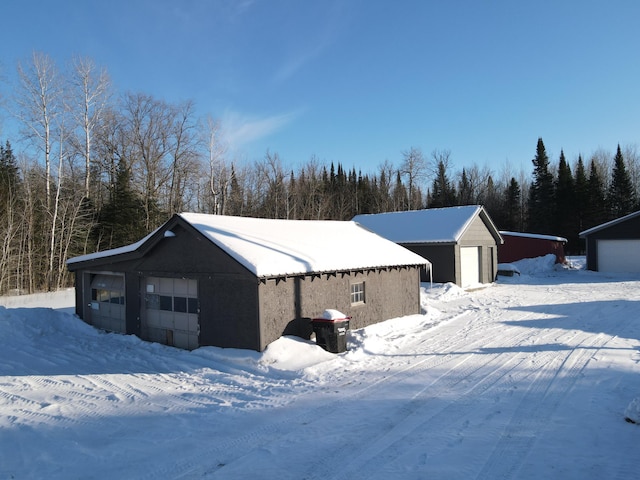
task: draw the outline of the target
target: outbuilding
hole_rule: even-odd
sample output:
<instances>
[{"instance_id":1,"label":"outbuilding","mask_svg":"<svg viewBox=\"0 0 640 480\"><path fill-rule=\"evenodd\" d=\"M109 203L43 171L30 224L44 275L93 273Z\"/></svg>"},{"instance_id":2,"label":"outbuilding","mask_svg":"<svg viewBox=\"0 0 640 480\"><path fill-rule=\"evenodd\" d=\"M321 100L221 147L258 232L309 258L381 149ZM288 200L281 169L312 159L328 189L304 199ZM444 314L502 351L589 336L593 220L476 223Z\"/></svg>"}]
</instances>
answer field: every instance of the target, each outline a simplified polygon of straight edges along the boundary
<instances>
[{"instance_id":1,"label":"outbuilding","mask_svg":"<svg viewBox=\"0 0 640 480\"><path fill-rule=\"evenodd\" d=\"M498 261L500 264L509 263L528 258L535 258L551 254L555 255L556 259L556 263L564 264L566 261L564 247L567 243L567 239L563 237L537 234L505 231L499 231L503 239L503 244L498 246Z\"/></svg>"},{"instance_id":2,"label":"outbuilding","mask_svg":"<svg viewBox=\"0 0 640 480\"><path fill-rule=\"evenodd\" d=\"M359 215L352 219L374 232L398 244L407 248L430 261L432 265L432 272L422 271L422 281L428 281L432 277L433 281L439 283L452 282L464 288L481 283L490 283L494 281L497 273L497 245L502 243L502 237L483 206L476 205Z\"/></svg>"},{"instance_id":3,"label":"outbuilding","mask_svg":"<svg viewBox=\"0 0 640 480\"><path fill-rule=\"evenodd\" d=\"M104 330L137 335L142 339L187 349L208 345L261 351L283 334L309 338L312 332L311 319L320 315L326 309L336 309L351 317L351 328L360 328L386 319L420 313L420 270L429 266L424 258L366 230L353 222L286 220L274 220L188 213L176 215L151 234L132 245L70 259L67 263L68 269L76 274L76 314L86 322Z\"/></svg>"},{"instance_id":4,"label":"outbuilding","mask_svg":"<svg viewBox=\"0 0 640 480\"><path fill-rule=\"evenodd\" d=\"M640 210L617 219L591 228L580 233L580 238L586 239L586 269L603 272L640 272Z\"/></svg>"}]
</instances>

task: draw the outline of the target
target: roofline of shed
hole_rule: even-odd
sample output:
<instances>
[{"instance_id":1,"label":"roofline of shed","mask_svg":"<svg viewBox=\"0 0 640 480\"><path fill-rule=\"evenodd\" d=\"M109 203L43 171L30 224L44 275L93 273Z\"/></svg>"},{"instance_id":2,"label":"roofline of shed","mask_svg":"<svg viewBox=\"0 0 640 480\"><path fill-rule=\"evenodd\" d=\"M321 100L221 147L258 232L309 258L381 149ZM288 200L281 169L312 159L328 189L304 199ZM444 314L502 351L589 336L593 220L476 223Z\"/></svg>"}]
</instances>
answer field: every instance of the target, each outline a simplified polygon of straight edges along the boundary
<instances>
[{"instance_id":1,"label":"roofline of shed","mask_svg":"<svg viewBox=\"0 0 640 480\"><path fill-rule=\"evenodd\" d=\"M315 271L300 273L295 273L279 275L270 275L256 276L257 279L261 281L294 278L298 277L330 275L347 274L358 272L393 269L396 268L419 267L431 267L432 263L427 261L426 263L414 264L404 264L381 266L376 266L356 268L340 270L333 270Z\"/></svg>"},{"instance_id":2,"label":"roofline of shed","mask_svg":"<svg viewBox=\"0 0 640 480\"><path fill-rule=\"evenodd\" d=\"M597 226L591 228L579 233L579 238L584 238L589 235L596 232L610 227L623 222L629 220L638 216L640 216L640 210L635 212L631 213L617 219L615 219Z\"/></svg>"}]
</instances>

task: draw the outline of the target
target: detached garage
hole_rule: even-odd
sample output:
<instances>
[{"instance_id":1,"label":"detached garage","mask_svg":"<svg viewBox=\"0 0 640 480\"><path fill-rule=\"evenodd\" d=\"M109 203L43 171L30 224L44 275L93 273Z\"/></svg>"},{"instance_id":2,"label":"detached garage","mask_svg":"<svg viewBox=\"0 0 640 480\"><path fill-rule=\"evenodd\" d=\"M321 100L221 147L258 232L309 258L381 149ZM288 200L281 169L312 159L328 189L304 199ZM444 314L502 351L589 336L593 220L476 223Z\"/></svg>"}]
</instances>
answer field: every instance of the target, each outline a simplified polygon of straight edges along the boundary
<instances>
[{"instance_id":1,"label":"detached garage","mask_svg":"<svg viewBox=\"0 0 640 480\"><path fill-rule=\"evenodd\" d=\"M640 211L622 217L579 233L581 238L586 239L587 261L586 269L603 272L640 272Z\"/></svg>"},{"instance_id":2,"label":"detached garage","mask_svg":"<svg viewBox=\"0 0 640 480\"><path fill-rule=\"evenodd\" d=\"M477 205L364 215L355 216L353 220L376 233L405 247L429 260L432 265L432 280L438 283L452 282L462 287L467 287L482 283L494 282L497 271L497 245L502 243L502 237L484 208ZM423 271L421 281L429 281L431 273Z\"/></svg>"},{"instance_id":3,"label":"detached garage","mask_svg":"<svg viewBox=\"0 0 640 480\"><path fill-rule=\"evenodd\" d=\"M420 313L420 271L429 264L424 258L351 222L277 220L185 213L175 216L154 232L135 244L68 260L67 266L76 276L76 314L86 322L103 330L137 335L142 339L191 350L206 345L261 350L282 335L294 335L309 339L312 332L311 319L319 316L327 309L335 309L351 317L351 328L359 328L391 318Z\"/></svg>"}]
</instances>

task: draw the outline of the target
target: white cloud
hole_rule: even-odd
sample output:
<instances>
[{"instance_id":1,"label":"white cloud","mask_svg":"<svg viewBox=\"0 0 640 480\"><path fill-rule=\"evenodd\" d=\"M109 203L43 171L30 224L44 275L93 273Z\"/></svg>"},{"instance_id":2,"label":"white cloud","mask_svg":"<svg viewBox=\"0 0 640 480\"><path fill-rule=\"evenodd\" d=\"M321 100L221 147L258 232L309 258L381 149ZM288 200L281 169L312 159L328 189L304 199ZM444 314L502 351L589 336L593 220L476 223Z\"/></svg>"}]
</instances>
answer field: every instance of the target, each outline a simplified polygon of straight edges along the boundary
<instances>
[{"instance_id":1,"label":"white cloud","mask_svg":"<svg viewBox=\"0 0 640 480\"><path fill-rule=\"evenodd\" d=\"M252 115L248 115L233 111L228 111L223 115L222 122L222 128L224 139L233 150L238 150L252 143L265 138L281 130L291 123L295 118L299 116L300 111L294 111L270 116L262 117Z\"/></svg>"}]
</instances>

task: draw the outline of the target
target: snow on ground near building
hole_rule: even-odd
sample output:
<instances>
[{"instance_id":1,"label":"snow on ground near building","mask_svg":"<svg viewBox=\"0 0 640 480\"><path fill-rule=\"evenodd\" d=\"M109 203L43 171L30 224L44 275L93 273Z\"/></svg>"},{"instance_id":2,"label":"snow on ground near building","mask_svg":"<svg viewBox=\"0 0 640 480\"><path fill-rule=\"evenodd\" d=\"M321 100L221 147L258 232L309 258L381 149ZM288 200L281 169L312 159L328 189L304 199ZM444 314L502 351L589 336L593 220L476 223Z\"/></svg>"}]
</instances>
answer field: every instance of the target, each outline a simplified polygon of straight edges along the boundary
<instances>
[{"instance_id":1,"label":"snow on ground near building","mask_svg":"<svg viewBox=\"0 0 640 480\"><path fill-rule=\"evenodd\" d=\"M284 336L262 352L205 347L190 352L140 341L136 337L98 332L72 315L73 293L2 299L0 317L0 478L283 479L446 479L637 478L640 426L624 420L637 412L640 393L640 275L610 275L576 269L554 269L540 261L515 264L522 275L502 278L490 287L465 291L451 284L423 286L423 314L394 319L349 333L349 351L335 356L304 340Z\"/></svg>"}]
</instances>

